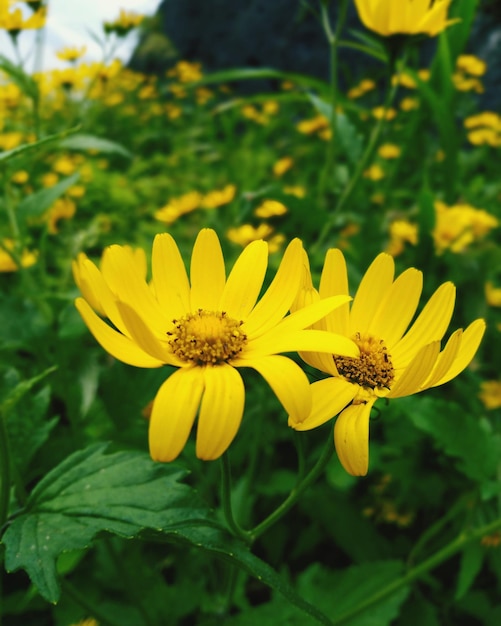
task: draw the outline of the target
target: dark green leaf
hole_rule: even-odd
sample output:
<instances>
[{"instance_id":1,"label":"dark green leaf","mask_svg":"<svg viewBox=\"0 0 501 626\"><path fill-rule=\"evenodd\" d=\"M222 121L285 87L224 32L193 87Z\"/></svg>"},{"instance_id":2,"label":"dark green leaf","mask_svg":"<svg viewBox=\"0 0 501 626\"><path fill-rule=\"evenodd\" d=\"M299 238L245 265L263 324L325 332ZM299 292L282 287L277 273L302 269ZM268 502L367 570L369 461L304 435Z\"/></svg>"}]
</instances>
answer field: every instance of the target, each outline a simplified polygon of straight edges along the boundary
<instances>
[{"instance_id":1,"label":"dark green leaf","mask_svg":"<svg viewBox=\"0 0 501 626\"><path fill-rule=\"evenodd\" d=\"M460 566L457 583L455 598L460 599L469 590L482 567L485 552L483 546L477 541L469 543L462 552Z\"/></svg>"}]
</instances>

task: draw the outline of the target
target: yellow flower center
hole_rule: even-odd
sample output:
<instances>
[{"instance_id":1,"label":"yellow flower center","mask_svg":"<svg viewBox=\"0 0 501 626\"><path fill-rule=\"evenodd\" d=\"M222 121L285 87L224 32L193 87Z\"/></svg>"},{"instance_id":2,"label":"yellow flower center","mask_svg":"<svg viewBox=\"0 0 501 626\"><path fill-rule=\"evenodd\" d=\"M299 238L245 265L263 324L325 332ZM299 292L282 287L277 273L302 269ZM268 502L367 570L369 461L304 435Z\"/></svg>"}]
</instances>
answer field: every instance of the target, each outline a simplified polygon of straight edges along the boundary
<instances>
[{"instance_id":1,"label":"yellow flower center","mask_svg":"<svg viewBox=\"0 0 501 626\"><path fill-rule=\"evenodd\" d=\"M196 313L191 313L178 320L172 320L175 325L173 330L167 333L170 337L169 343L173 351L180 359L200 365L210 364L214 365L230 360L240 353L247 341L247 337L240 328L243 322L231 318L224 312L207 311L200 308Z\"/></svg>"},{"instance_id":2,"label":"yellow flower center","mask_svg":"<svg viewBox=\"0 0 501 626\"><path fill-rule=\"evenodd\" d=\"M356 333L353 339L360 349L360 358L342 357L335 357L335 363L339 373L351 382L358 384L363 387L372 389L379 388L389 388L394 378L394 370L391 359L383 340L367 335L363 335Z\"/></svg>"}]
</instances>

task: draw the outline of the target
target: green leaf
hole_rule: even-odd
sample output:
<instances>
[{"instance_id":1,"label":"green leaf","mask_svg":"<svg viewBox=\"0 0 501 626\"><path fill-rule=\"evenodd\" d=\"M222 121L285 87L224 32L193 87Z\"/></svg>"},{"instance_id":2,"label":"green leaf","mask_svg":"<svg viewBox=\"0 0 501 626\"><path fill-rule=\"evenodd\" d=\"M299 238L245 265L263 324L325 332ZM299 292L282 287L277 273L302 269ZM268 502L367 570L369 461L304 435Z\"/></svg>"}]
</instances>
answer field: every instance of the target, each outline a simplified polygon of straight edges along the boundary
<instances>
[{"instance_id":1,"label":"green leaf","mask_svg":"<svg viewBox=\"0 0 501 626\"><path fill-rule=\"evenodd\" d=\"M6 160L25 154L33 150L39 149L40 147L44 147L49 144L54 143L76 132L81 128L78 126L73 128L45 137L37 141L19 146L11 150L0 153L0 162Z\"/></svg>"},{"instance_id":2,"label":"green leaf","mask_svg":"<svg viewBox=\"0 0 501 626\"><path fill-rule=\"evenodd\" d=\"M298 589L309 601L329 615L333 624L342 624L348 626L388 626L398 616L400 607L408 595L409 587L403 586L381 599L377 596L397 580L403 574L403 564L399 561L378 561L350 567L341 571L330 571L316 563L299 578ZM372 598L373 602L364 608L363 604Z\"/></svg>"},{"instance_id":3,"label":"green leaf","mask_svg":"<svg viewBox=\"0 0 501 626\"><path fill-rule=\"evenodd\" d=\"M79 178L79 173L77 172L72 175L62 180L55 185L49 188L41 190L24 198L19 204L17 209L17 213L20 219L39 217L52 206L53 203L67 191L67 190L76 183Z\"/></svg>"},{"instance_id":4,"label":"green leaf","mask_svg":"<svg viewBox=\"0 0 501 626\"><path fill-rule=\"evenodd\" d=\"M90 151L96 151L106 153L116 153L131 159L134 155L119 143L92 135L82 134L78 134L61 141L60 146L61 148L69 150Z\"/></svg>"},{"instance_id":5,"label":"green leaf","mask_svg":"<svg viewBox=\"0 0 501 626\"><path fill-rule=\"evenodd\" d=\"M37 83L31 76L24 72L22 68L15 64L3 55L0 55L0 69L7 74L20 90L33 100L37 100L39 97L39 91Z\"/></svg>"},{"instance_id":6,"label":"green leaf","mask_svg":"<svg viewBox=\"0 0 501 626\"><path fill-rule=\"evenodd\" d=\"M480 542L476 541L469 543L462 552L455 596L455 599L458 600L466 594L472 585L477 575L481 570L484 558L485 551Z\"/></svg>"},{"instance_id":7,"label":"green leaf","mask_svg":"<svg viewBox=\"0 0 501 626\"><path fill-rule=\"evenodd\" d=\"M1 418L6 418L16 405L33 387L35 385L57 369L57 366L52 366L40 374L30 379L19 382L12 390L8 392L7 396L5 397L0 405L0 414Z\"/></svg>"},{"instance_id":8,"label":"green leaf","mask_svg":"<svg viewBox=\"0 0 501 626\"><path fill-rule=\"evenodd\" d=\"M88 548L96 535L104 531L130 538L144 531L167 532L187 523L192 523L208 516L210 510L200 502L195 490L178 482L187 472L177 466L154 463L145 452L121 452L105 455L106 444L99 444L73 454L45 476L32 491L22 513L12 520L2 539L5 546L5 566L8 571L24 568L43 597L52 602L56 602L60 593L56 564L58 556L67 551Z\"/></svg>"}]
</instances>

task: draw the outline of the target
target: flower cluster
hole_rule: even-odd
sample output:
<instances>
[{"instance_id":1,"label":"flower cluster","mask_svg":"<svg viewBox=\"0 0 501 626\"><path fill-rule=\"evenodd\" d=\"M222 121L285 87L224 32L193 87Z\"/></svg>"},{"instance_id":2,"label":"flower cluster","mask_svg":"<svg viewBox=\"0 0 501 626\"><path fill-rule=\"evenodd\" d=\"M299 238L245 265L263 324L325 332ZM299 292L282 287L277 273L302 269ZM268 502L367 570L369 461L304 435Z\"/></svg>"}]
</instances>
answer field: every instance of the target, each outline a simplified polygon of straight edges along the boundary
<instances>
[{"instance_id":1,"label":"flower cluster","mask_svg":"<svg viewBox=\"0 0 501 626\"><path fill-rule=\"evenodd\" d=\"M394 259L386 254L379 255L365 274L350 309L346 265L341 251L332 249L327 254L319 291L313 288L307 256L298 238L289 243L272 283L260 298L268 262L268 244L261 240L251 242L242 252L227 278L219 239L212 229L202 229L196 239L191 258L189 279L177 244L169 234L156 235L152 248L152 277L148 283L145 254L117 244L105 249L100 269L82 253L73 265L75 279L83 296L75 301L79 312L99 344L114 357L133 366L151 368L170 366L174 370L161 386L154 401L149 426L150 453L156 461L171 461L181 453L198 414L196 453L199 458L212 461L223 454L236 436L244 413L245 389L239 369L253 368L267 381L289 415L289 425L296 430L310 430L339 414L335 428L335 444L342 463L348 472L361 476L368 470L368 429L371 407L378 398L396 398L449 382L469 364L477 349L485 328L483 320L474 321L465 331L455 331L441 352L439 347L453 313L455 288L447 282L438 289L406 334L417 307L422 285L421 272L410 268L394 281ZM299 352L305 362L328 376L311 384L302 368L281 352Z\"/></svg>"}]
</instances>

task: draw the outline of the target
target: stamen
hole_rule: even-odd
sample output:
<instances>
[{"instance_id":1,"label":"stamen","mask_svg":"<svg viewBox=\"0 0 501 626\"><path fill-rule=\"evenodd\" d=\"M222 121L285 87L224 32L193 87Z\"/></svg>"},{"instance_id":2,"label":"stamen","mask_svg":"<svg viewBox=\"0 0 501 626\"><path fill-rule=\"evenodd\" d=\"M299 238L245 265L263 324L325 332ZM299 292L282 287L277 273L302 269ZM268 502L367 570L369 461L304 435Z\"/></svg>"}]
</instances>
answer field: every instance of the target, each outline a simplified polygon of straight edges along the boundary
<instances>
[{"instance_id":1,"label":"stamen","mask_svg":"<svg viewBox=\"0 0 501 626\"><path fill-rule=\"evenodd\" d=\"M356 333L353 339L360 349L360 358L342 357L335 357L335 363L339 373L351 382L358 384L363 387L372 389L379 388L389 388L394 378L394 368L389 354L383 340L367 335L363 335Z\"/></svg>"},{"instance_id":2,"label":"stamen","mask_svg":"<svg viewBox=\"0 0 501 626\"><path fill-rule=\"evenodd\" d=\"M195 313L191 313L178 320L173 320L174 329L166 334L170 336L169 343L173 351L180 359L200 365L226 363L240 353L247 341L247 336L241 331L240 327L243 323L227 316L225 312L217 312L200 309Z\"/></svg>"}]
</instances>

